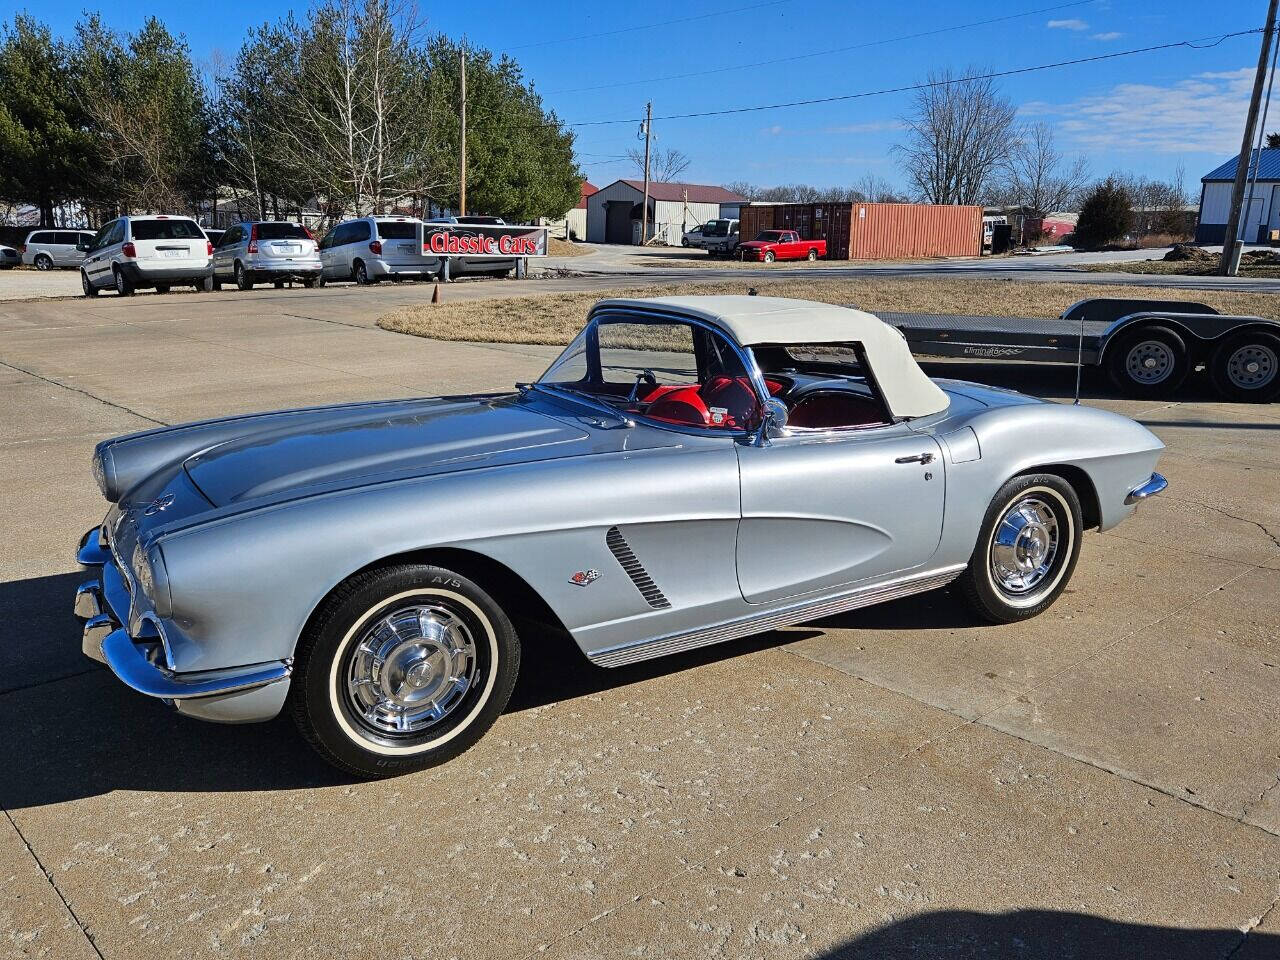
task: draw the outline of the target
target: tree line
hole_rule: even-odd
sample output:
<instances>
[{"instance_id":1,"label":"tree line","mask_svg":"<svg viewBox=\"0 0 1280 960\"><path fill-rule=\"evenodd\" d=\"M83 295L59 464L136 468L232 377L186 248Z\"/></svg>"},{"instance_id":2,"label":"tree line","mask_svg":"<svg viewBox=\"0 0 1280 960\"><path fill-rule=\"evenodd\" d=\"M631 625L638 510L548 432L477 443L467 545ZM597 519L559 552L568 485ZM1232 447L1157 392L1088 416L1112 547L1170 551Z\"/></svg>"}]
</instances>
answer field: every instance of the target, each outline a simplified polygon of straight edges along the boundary
<instances>
[{"instance_id":1,"label":"tree line","mask_svg":"<svg viewBox=\"0 0 1280 960\"><path fill-rule=\"evenodd\" d=\"M420 213L458 206L461 72L466 68L468 209L518 222L561 215L577 202L582 176L573 158L573 135L543 103L515 61L429 32L406 0L325 0L300 18L291 13L252 31L234 58L217 59L198 70L186 41L153 16L134 34L111 30L96 13L83 16L70 39L55 38L47 25L26 14L17 15L0 36L0 203L37 207L43 224L54 225L59 208L78 207L95 223L127 211L194 213L222 200L238 204L242 217L273 218L316 206L326 219L400 209Z\"/></svg>"}]
</instances>

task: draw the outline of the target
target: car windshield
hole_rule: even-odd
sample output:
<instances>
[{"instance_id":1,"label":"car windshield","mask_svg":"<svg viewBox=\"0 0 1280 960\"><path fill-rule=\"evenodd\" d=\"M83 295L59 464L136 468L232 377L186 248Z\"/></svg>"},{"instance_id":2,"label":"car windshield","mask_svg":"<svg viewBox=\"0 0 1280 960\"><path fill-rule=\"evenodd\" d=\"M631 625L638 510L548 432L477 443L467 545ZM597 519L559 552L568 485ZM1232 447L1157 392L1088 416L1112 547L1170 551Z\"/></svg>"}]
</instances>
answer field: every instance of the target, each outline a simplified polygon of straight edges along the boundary
<instances>
[{"instance_id":1,"label":"car windshield","mask_svg":"<svg viewBox=\"0 0 1280 960\"><path fill-rule=\"evenodd\" d=\"M703 230L704 235L711 236L728 236L730 225L730 220L722 220L708 221Z\"/></svg>"},{"instance_id":2,"label":"car windshield","mask_svg":"<svg viewBox=\"0 0 1280 960\"><path fill-rule=\"evenodd\" d=\"M130 227L131 239L138 241L186 239L205 239L200 229L194 221L183 219L166 219L162 220L133 220Z\"/></svg>"},{"instance_id":3,"label":"car windshield","mask_svg":"<svg viewBox=\"0 0 1280 960\"><path fill-rule=\"evenodd\" d=\"M723 336L696 323L622 314L600 317L591 322L536 383L581 394L620 410L663 423L723 430L748 430L759 420L759 398L740 356Z\"/></svg>"},{"instance_id":4,"label":"car windshield","mask_svg":"<svg viewBox=\"0 0 1280 960\"><path fill-rule=\"evenodd\" d=\"M411 222L389 221L377 221L378 235L384 240L415 239L416 235L416 224Z\"/></svg>"},{"instance_id":5,"label":"car windshield","mask_svg":"<svg viewBox=\"0 0 1280 960\"><path fill-rule=\"evenodd\" d=\"M273 223L261 223L257 225L257 235L259 240L304 239L308 239L308 235L305 229L300 225L292 223L271 222Z\"/></svg>"}]
</instances>

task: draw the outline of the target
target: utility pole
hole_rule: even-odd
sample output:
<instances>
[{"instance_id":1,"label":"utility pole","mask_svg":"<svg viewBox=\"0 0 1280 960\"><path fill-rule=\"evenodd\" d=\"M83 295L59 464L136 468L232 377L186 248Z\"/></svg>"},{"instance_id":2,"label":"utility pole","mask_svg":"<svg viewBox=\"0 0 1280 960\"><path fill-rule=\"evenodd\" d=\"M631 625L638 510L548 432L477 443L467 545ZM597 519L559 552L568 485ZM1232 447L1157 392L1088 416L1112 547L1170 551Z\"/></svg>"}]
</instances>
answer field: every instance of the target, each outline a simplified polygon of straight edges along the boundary
<instances>
[{"instance_id":1,"label":"utility pole","mask_svg":"<svg viewBox=\"0 0 1280 960\"><path fill-rule=\"evenodd\" d=\"M460 46L460 115L461 125L460 148L460 187L458 216L464 216L466 212L466 133L467 129L466 112L466 63L465 40Z\"/></svg>"},{"instance_id":2,"label":"utility pole","mask_svg":"<svg viewBox=\"0 0 1280 960\"><path fill-rule=\"evenodd\" d=\"M1223 250L1218 270L1218 276L1233 276L1237 273L1242 247L1240 228L1246 181L1253 154L1253 143L1262 94L1268 66L1267 62L1273 40L1276 19L1280 0L1269 0L1268 11L1248 113L1233 187L1230 211L1225 233Z\"/></svg>"},{"instance_id":3,"label":"utility pole","mask_svg":"<svg viewBox=\"0 0 1280 960\"><path fill-rule=\"evenodd\" d=\"M645 147L643 176L644 180L643 195L641 246L647 245L648 208L650 167L650 149L652 106L650 101L646 106L646 118L644 124ZM1272 0L1273 5L1279 0Z\"/></svg>"}]
</instances>

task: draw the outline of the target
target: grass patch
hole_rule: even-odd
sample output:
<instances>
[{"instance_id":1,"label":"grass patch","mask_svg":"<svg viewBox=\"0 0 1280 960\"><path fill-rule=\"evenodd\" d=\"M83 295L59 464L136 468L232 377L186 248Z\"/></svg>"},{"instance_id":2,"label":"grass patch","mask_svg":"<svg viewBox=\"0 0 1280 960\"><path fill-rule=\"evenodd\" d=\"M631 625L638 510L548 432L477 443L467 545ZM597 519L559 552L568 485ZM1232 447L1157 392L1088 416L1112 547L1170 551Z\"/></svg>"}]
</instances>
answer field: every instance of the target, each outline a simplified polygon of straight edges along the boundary
<instances>
[{"instance_id":1,"label":"grass patch","mask_svg":"<svg viewBox=\"0 0 1280 960\"><path fill-rule=\"evenodd\" d=\"M1091 297L1130 297L1203 302L1226 313L1253 314L1280 320L1280 298L1272 294L1157 288L1135 289L1131 286L1095 284L1049 283L988 279L903 277L815 279L754 283L759 294L855 305L872 312L883 311L1053 317L1076 301ZM402 307L380 318L377 324L386 330L441 340L552 345L566 345L579 330L590 307L602 298L745 293L748 285L740 281L729 283L672 283L630 288L423 304Z\"/></svg>"},{"instance_id":2,"label":"grass patch","mask_svg":"<svg viewBox=\"0 0 1280 960\"><path fill-rule=\"evenodd\" d=\"M1206 276L1217 275L1217 262L1205 263L1194 261L1178 261L1148 260L1111 263L1088 264L1079 268L1092 272L1118 272L1147 275ZM1238 273L1239 277L1272 278L1280 278L1280 266L1264 266L1242 263Z\"/></svg>"}]
</instances>

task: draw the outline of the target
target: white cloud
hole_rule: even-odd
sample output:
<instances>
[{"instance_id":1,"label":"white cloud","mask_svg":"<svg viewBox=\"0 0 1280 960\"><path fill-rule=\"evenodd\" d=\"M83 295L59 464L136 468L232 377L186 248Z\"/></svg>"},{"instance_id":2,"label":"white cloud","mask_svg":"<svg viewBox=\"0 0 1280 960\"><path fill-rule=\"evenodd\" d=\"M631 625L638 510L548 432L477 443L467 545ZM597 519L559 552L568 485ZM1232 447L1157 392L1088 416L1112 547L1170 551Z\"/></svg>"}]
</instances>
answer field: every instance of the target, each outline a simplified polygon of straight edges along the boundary
<instances>
[{"instance_id":1,"label":"white cloud","mask_svg":"<svg viewBox=\"0 0 1280 960\"><path fill-rule=\"evenodd\" d=\"M1088 23L1079 19L1052 19L1047 22L1048 29L1063 29L1075 31L1083 31L1088 29Z\"/></svg>"},{"instance_id":2,"label":"white cloud","mask_svg":"<svg viewBox=\"0 0 1280 960\"><path fill-rule=\"evenodd\" d=\"M904 128L904 124L900 119L867 121L849 124L838 124L812 128L791 128L780 125L772 125L761 129L760 133L767 136L810 137L829 135L841 135L870 134L896 131Z\"/></svg>"},{"instance_id":3,"label":"white cloud","mask_svg":"<svg viewBox=\"0 0 1280 960\"><path fill-rule=\"evenodd\" d=\"M1232 71L1204 73L1166 85L1126 83L1113 86L1109 91L1065 103L1029 102L1019 109L1024 116L1042 118L1053 123L1064 144L1081 149L1144 153L1174 154L1200 152L1228 155L1237 151L1255 69L1248 67Z\"/></svg>"},{"instance_id":4,"label":"white cloud","mask_svg":"<svg viewBox=\"0 0 1280 960\"><path fill-rule=\"evenodd\" d=\"M1104 42L1116 40L1123 36L1123 33L1112 31L1093 34L1091 39Z\"/></svg>"}]
</instances>

